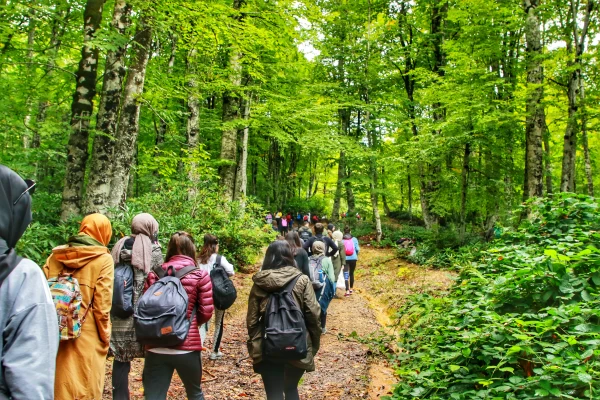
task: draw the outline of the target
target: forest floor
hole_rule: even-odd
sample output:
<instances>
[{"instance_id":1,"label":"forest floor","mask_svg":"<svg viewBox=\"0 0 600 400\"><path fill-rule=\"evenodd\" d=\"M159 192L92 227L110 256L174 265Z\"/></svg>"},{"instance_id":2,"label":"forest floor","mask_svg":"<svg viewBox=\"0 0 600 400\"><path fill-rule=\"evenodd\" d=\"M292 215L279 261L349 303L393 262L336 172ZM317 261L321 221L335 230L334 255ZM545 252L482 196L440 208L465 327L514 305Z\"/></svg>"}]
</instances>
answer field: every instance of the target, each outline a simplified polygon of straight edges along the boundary
<instances>
[{"instance_id":1,"label":"forest floor","mask_svg":"<svg viewBox=\"0 0 600 400\"><path fill-rule=\"evenodd\" d=\"M321 342L321 348L316 357L316 371L304 375L300 387L300 398L313 400L330 399L376 399L391 392L391 388L395 381L394 371L383 357L374 356L368 347L352 338L354 332L360 336L365 336L387 328L391 324L393 312L410 294L426 291L442 294L452 282L452 273L424 268L398 259L394 249L375 249L367 245L361 248L354 294L345 298L343 289L338 289L339 298L334 298L329 308L327 323L328 330ZM224 356L221 360L213 361L208 360L208 352L203 353L203 389L207 400L220 400L246 398L265 399L260 375L254 373L246 348L246 332L245 321L248 295L252 285L252 274L238 274L233 277L238 291L238 301L225 315L225 325L221 348ZM131 399L144 399L142 381L143 359L135 359L130 376ZM169 392L169 399L186 399L185 391L180 380L175 372ZM104 399L111 399L111 380L112 358L106 362L106 378ZM205 347L209 347L212 340L212 327Z\"/></svg>"}]
</instances>

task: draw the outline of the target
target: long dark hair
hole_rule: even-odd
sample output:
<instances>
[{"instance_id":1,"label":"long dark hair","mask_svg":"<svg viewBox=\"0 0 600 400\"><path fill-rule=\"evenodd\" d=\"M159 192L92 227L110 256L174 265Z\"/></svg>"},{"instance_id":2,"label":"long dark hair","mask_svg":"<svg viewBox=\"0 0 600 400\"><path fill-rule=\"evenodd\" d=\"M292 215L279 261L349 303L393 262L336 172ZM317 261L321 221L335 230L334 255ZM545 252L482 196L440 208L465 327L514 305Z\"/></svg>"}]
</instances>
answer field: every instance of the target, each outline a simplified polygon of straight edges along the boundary
<instances>
[{"instance_id":1,"label":"long dark hair","mask_svg":"<svg viewBox=\"0 0 600 400\"><path fill-rule=\"evenodd\" d=\"M301 244L300 238L297 232L293 231L292 231L287 234L285 238L286 240L289 244L292 250L293 255L296 256L298 249L302 247L302 242Z\"/></svg>"},{"instance_id":2,"label":"long dark hair","mask_svg":"<svg viewBox=\"0 0 600 400\"><path fill-rule=\"evenodd\" d=\"M289 266L295 266L294 258L290 244L286 241L278 241L271 242L266 252L262 267L262 270L276 269Z\"/></svg>"},{"instance_id":3,"label":"long dark hair","mask_svg":"<svg viewBox=\"0 0 600 400\"><path fill-rule=\"evenodd\" d=\"M179 255L183 255L195 259L196 255L196 249L193 237L189 233L180 231L173 234L169 242L165 259L165 262L167 262L174 256Z\"/></svg>"},{"instance_id":4,"label":"long dark hair","mask_svg":"<svg viewBox=\"0 0 600 400\"><path fill-rule=\"evenodd\" d=\"M199 260L201 264L207 264L212 254L216 253L216 248L219 243L218 239L215 235L209 234L205 234L204 239L204 243L199 255Z\"/></svg>"}]
</instances>

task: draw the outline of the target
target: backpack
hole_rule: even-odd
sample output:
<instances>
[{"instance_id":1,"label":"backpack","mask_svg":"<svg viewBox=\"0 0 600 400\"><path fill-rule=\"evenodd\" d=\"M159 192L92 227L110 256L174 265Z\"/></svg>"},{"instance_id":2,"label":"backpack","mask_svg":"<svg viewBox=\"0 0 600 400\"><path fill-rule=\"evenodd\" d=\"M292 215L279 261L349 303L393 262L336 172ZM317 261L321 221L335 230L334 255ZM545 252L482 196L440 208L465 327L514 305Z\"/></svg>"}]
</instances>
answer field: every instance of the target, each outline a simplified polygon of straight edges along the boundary
<instances>
[{"instance_id":1,"label":"backpack","mask_svg":"<svg viewBox=\"0 0 600 400\"><path fill-rule=\"evenodd\" d=\"M124 263L120 263L115 266L114 277L114 284L112 306L111 311L111 315L124 319L128 318L134 314L134 305L133 296L134 292L133 288L134 278L134 272L131 265Z\"/></svg>"},{"instance_id":2,"label":"backpack","mask_svg":"<svg viewBox=\"0 0 600 400\"><path fill-rule=\"evenodd\" d=\"M307 346L307 335L305 322L303 314L293 297L292 291L298 280L302 275L298 275L280 291L272 293L269 296L265 313L265 326L263 346L263 353L264 357L277 360L300 360L306 357L308 351Z\"/></svg>"},{"instance_id":3,"label":"backpack","mask_svg":"<svg viewBox=\"0 0 600 400\"><path fill-rule=\"evenodd\" d=\"M325 284L325 279L327 279L324 272L322 268L322 264L324 256L318 257L309 257L309 265L310 277L314 290L320 290Z\"/></svg>"},{"instance_id":4,"label":"backpack","mask_svg":"<svg viewBox=\"0 0 600 400\"><path fill-rule=\"evenodd\" d=\"M191 320L196 313L196 305L189 320L187 316L189 298L180 280L189 274L199 269L194 265L185 267L177 271L170 265L166 272L160 265L152 270L159 278L140 298L134 316L134 324L137 341L145 345L168 347L179 345L184 342L187 337Z\"/></svg>"},{"instance_id":5,"label":"backpack","mask_svg":"<svg viewBox=\"0 0 600 400\"><path fill-rule=\"evenodd\" d=\"M288 224L287 219L282 219L281 222L282 227L287 227Z\"/></svg>"},{"instance_id":6,"label":"backpack","mask_svg":"<svg viewBox=\"0 0 600 400\"><path fill-rule=\"evenodd\" d=\"M60 341L64 341L76 339L81 336L81 328L85 320L93 302L93 297L85 313L81 314L82 297L79 284L77 279L73 277L73 273L65 273L63 269L56 277L48 279L48 283L52 299L54 303L58 319L59 333Z\"/></svg>"},{"instance_id":7,"label":"backpack","mask_svg":"<svg viewBox=\"0 0 600 400\"><path fill-rule=\"evenodd\" d=\"M344 243L345 251L346 256L351 256L354 254L355 250L354 243L352 239L344 239L343 242Z\"/></svg>"},{"instance_id":8,"label":"backpack","mask_svg":"<svg viewBox=\"0 0 600 400\"><path fill-rule=\"evenodd\" d=\"M216 309L221 310L225 310L232 306L237 297L237 291L232 281L221 264L222 255L217 255L216 261L210 274L212 284L213 296L213 302Z\"/></svg>"},{"instance_id":9,"label":"backpack","mask_svg":"<svg viewBox=\"0 0 600 400\"><path fill-rule=\"evenodd\" d=\"M305 241L309 239L312 235L308 229L301 229L299 235L301 239Z\"/></svg>"},{"instance_id":10,"label":"backpack","mask_svg":"<svg viewBox=\"0 0 600 400\"><path fill-rule=\"evenodd\" d=\"M303 218L304 221L308 221L309 219L308 215L305 215Z\"/></svg>"}]
</instances>

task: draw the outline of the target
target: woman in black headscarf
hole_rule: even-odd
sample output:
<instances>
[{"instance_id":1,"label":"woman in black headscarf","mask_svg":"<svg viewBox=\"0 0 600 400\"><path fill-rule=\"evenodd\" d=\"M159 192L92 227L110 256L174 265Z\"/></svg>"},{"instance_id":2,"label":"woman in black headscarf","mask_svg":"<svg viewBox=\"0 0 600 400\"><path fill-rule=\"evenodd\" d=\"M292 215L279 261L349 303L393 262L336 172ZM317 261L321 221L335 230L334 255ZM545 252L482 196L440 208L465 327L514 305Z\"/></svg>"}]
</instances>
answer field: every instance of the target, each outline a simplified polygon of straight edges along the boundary
<instances>
[{"instance_id":1,"label":"woman in black headscarf","mask_svg":"<svg viewBox=\"0 0 600 400\"><path fill-rule=\"evenodd\" d=\"M58 347L58 329L57 316L47 283L41 270L34 262L18 257L14 248L31 221L31 200L29 192L34 183L28 184L9 168L0 164L0 331L5 339L0 341L0 352L2 359L0 366L0 398L47 400L54 398L55 361Z\"/></svg>"}]
</instances>

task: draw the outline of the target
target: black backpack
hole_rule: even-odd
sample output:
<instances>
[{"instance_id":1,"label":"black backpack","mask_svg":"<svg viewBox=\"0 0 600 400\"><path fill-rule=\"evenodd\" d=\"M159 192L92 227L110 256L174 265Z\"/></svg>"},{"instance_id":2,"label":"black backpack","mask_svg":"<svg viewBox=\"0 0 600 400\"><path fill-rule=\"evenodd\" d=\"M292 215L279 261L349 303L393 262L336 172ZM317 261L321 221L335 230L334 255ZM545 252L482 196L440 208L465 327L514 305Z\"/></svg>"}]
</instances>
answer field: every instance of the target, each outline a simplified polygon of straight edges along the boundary
<instances>
[{"instance_id":1,"label":"black backpack","mask_svg":"<svg viewBox=\"0 0 600 400\"><path fill-rule=\"evenodd\" d=\"M312 235L310 231L311 230L305 229L301 229L299 235L301 239L305 241L310 239L310 238Z\"/></svg>"},{"instance_id":2,"label":"black backpack","mask_svg":"<svg viewBox=\"0 0 600 400\"><path fill-rule=\"evenodd\" d=\"M124 319L128 318L134 314L133 294L134 272L131 265L124 263L120 263L115 266L114 277L114 284L112 306L111 311L111 315Z\"/></svg>"},{"instance_id":3,"label":"black backpack","mask_svg":"<svg viewBox=\"0 0 600 400\"><path fill-rule=\"evenodd\" d=\"M156 267L153 271L159 278L140 298L134 314L134 324L137 341L145 345L168 347L179 345L185 341L189 331L190 321L187 317L188 303L188 296L180 280L191 272L198 270L196 265L185 267L176 272L173 266L169 266L166 272L162 267ZM196 314L196 305L192 311L191 318Z\"/></svg>"},{"instance_id":4,"label":"black backpack","mask_svg":"<svg viewBox=\"0 0 600 400\"><path fill-rule=\"evenodd\" d=\"M265 313L265 326L263 348L263 354L265 358L276 360L300 360L306 357L307 353L307 335L305 322L303 314L293 297L292 291L297 281L302 275L300 274L284 287L281 291L270 293Z\"/></svg>"},{"instance_id":5,"label":"black backpack","mask_svg":"<svg viewBox=\"0 0 600 400\"><path fill-rule=\"evenodd\" d=\"M237 292L235 287L224 268L221 266L221 255L217 255L216 261L210 274L212 284L213 298L213 302L216 309L221 310L225 310L233 305L237 297Z\"/></svg>"}]
</instances>

